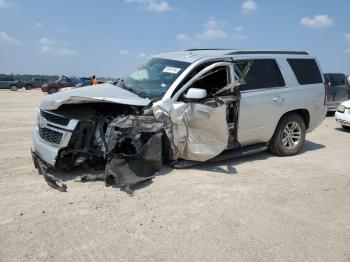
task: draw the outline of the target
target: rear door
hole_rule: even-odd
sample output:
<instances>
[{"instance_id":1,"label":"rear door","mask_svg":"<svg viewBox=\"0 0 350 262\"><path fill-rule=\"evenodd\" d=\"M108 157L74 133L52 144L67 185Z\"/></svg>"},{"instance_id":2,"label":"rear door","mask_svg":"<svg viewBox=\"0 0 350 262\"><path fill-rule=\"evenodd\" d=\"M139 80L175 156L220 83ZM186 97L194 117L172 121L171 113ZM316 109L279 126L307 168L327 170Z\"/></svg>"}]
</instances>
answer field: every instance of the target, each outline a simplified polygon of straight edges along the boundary
<instances>
[{"instance_id":1,"label":"rear door","mask_svg":"<svg viewBox=\"0 0 350 262\"><path fill-rule=\"evenodd\" d=\"M242 146L269 141L273 134L277 123L280 118L284 113L285 109L284 105L286 98L284 94L286 90L285 82L278 65L275 59L269 59L263 59L249 60L253 62L248 73L245 78L245 83L239 87L241 95L238 125L238 141ZM242 64L246 63L248 61L240 60ZM238 67L242 66L238 62Z\"/></svg>"}]
</instances>

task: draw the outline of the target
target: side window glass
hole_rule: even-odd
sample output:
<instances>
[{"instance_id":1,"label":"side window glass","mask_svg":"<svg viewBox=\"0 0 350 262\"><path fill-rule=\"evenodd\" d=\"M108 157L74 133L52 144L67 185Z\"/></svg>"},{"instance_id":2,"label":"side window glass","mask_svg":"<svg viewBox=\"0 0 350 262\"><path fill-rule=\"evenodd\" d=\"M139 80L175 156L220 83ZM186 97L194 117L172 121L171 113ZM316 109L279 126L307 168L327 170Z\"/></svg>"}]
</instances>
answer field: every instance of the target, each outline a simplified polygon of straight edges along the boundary
<instances>
[{"instance_id":1,"label":"side window glass","mask_svg":"<svg viewBox=\"0 0 350 262\"><path fill-rule=\"evenodd\" d=\"M300 85L314 84L318 83L322 83L322 78L320 72L320 71L316 62L314 59L287 59L287 60L293 71Z\"/></svg>"},{"instance_id":2,"label":"side window glass","mask_svg":"<svg viewBox=\"0 0 350 262\"><path fill-rule=\"evenodd\" d=\"M190 88L195 88L204 89L207 91L208 97L213 97L213 96L216 92L224 87L228 84L228 80L227 67L225 66L220 66L218 67L213 69L208 72L191 85Z\"/></svg>"},{"instance_id":3,"label":"side window glass","mask_svg":"<svg viewBox=\"0 0 350 262\"><path fill-rule=\"evenodd\" d=\"M260 60L255 60L252 65L245 79L245 84L240 87L241 91L247 90L251 90L269 88L280 87L285 86L284 80L280 70L275 60L271 59L264 59ZM242 71L244 64L240 64L238 63L238 68Z\"/></svg>"}]
</instances>

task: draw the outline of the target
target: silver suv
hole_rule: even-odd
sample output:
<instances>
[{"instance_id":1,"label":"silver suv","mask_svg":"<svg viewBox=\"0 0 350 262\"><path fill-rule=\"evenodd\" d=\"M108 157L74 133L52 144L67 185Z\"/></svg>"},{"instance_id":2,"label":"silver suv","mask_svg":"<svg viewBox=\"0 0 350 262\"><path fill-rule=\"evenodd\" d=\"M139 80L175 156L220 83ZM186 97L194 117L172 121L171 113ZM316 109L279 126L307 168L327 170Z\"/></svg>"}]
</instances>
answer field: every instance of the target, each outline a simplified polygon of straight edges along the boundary
<instances>
[{"instance_id":1,"label":"silver suv","mask_svg":"<svg viewBox=\"0 0 350 262\"><path fill-rule=\"evenodd\" d=\"M106 167L104 178L107 182L111 180L122 186L130 186L141 180L150 178L159 170L164 161L178 167L184 167L211 160L218 160L268 150L280 156L290 156L298 153L303 145L306 133L315 129L324 119L327 110L324 81L316 59L305 52L257 51L245 51L213 49L193 49L180 52L160 54L153 57L115 85L107 84L86 87L56 94L45 97L40 106L37 119L38 123L33 132L34 147L32 152L35 165L44 174L53 169L69 169L83 165Z\"/></svg>"}]
</instances>

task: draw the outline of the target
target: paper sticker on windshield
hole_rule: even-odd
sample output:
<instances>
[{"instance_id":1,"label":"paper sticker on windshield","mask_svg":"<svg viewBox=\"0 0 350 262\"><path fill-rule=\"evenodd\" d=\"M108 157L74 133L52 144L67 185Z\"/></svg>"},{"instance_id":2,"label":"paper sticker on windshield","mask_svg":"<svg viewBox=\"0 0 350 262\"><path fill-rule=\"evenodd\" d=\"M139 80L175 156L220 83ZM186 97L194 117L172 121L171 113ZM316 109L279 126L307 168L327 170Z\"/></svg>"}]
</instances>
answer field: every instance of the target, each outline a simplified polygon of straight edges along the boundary
<instances>
[{"instance_id":1,"label":"paper sticker on windshield","mask_svg":"<svg viewBox=\"0 0 350 262\"><path fill-rule=\"evenodd\" d=\"M165 67L163 70L163 72L167 73L176 74L181 70L181 68L171 67Z\"/></svg>"}]
</instances>

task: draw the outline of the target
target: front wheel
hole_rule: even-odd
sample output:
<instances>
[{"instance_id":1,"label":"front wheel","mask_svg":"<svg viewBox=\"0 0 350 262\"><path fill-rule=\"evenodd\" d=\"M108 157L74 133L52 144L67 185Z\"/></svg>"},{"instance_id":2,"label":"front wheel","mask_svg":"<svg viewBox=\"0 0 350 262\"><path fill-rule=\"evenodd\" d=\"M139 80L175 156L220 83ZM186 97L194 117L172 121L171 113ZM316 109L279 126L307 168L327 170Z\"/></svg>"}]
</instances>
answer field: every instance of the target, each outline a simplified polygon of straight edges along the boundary
<instances>
[{"instance_id":1,"label":"front wheel","mask_svg":"<svg viewBox=\"0 0 350 262\"><path fill-rule=\"evenodd\" d=\"M348 130L350 130L350 126L348 126L342 125L343 129Z\"/></svg>"},{"instance_id":2,"label":"front wheel","mask_svg":"<svg viewBox=\"0 0 350 262\"><path fill-rule=\"evenodd\" d=\"M301 149L304 143L305 139L306 131L306 127L305 123L303 119L300 115L296 114L288 114L283 116L277 126L274 134L269 144L269 150L273 153L279 156L291 156L297 154Z\"/></svg>"},{"instance_id":3,"label":"front wheel","mask_svg":"<svg viewBox=\"0 0 350 262\"><path fill-rule=\"evenodd\" d=\"M30 85L26 85L25 88L27 90L31 90L32 88L32 86Z\"/></svg>"}]
</instances>

